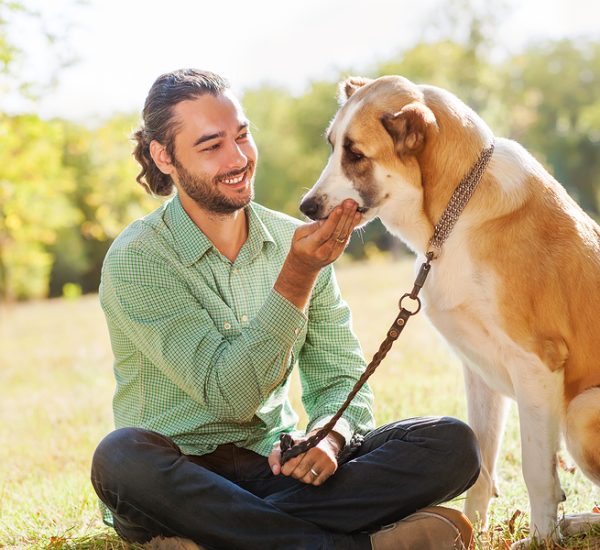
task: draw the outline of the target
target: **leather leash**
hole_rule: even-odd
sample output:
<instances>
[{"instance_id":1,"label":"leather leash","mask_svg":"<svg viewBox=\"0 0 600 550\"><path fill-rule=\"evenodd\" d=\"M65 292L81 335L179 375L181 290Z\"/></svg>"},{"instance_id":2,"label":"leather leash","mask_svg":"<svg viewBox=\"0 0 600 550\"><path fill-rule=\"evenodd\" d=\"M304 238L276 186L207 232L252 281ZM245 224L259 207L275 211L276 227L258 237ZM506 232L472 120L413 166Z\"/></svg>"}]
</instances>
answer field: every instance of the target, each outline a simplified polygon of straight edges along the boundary
<instances>
[{"instance_id":1,"label":"leather leash","mask_svg":"<svg viewBox=\"0 0 600 550\"><path fill-rule=\"evenodd\" d=\"M491 145L482 151L478 160L455 189L440 219L436 225L426 255L426 260L421 266L414 282L412 291L403 295L399 301L400 311L387 333L386 337L371 361L336 414L320 429L314 434L297 444L289 433L280 434L281 466L290 459L304 453L314 447L330 433L353 399L383 360L405 327L409 319L421 310L421 301L418 295L425 282L430 270L432 261L438 257L441 248L475 190L483 175L493 153L495 144L493 139ZM403 306L404 300L413 300L414 308Z\"/></svg>"}]
</instances>

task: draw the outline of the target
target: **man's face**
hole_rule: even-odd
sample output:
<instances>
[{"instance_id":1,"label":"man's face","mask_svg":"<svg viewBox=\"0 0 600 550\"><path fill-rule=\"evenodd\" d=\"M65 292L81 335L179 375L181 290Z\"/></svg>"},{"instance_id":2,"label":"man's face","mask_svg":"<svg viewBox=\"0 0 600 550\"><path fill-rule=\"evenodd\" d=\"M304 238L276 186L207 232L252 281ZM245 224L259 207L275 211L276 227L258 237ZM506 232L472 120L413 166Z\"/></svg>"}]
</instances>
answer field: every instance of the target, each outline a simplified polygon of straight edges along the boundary
<instances>
[{"instance_id":1,"label":"man's face","mask_svg":"<svg viewBox=\"0 0 600 550\"><path fill-rule=\"evenodd\" d=\"M227 91L217 96L206 94L195 99L178 103L173 110L175 119L179 125L179 129L176 133L173 164L176 170L173 176L180 189L197 203L201 208L219 214L229 214L246 206L253 199L253 182L257 157L257 150L249 131L248 122L239 103L231 93Z\"/></svg>"}]
</instances>

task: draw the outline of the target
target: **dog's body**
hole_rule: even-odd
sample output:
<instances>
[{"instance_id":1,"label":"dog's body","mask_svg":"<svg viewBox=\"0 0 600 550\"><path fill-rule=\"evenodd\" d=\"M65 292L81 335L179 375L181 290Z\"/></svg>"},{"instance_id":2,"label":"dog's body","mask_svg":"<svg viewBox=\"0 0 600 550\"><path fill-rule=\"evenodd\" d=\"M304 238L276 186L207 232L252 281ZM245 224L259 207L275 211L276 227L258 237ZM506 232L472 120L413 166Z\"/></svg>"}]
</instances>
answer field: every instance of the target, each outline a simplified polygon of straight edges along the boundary
<instances>
[{"instance_id":1,"label":"dog's body","mask_svg":"<svg viewBox=\"0 0 600 550\"><path fill-rule=\"evenodd\" d=\"M477 189L433 264L422 294L428 317L464 362L469 420L479 439L482 453L482 473L467 497L465 510L470 519L485 518L490 499L495 491L494 472L509 397L517 400L521 427L523 472L530 498L532 532L543 538L555 534L557 503L564 498L556 472L556 455L562 430L570 453L585 474L600 485L600 329L600 227L586 215L552 176L517 143L496 137L494 153ZM327 131L334 150L318 182L304 198L301 209L313 219L324 218L345 198L355 198L366 221L378 216L389 230L408 244L419 255L417 265L422 262L436 225L456 186L494 139L490 128L469 108L448 92L429 86L417 86L402 77L385 77L372 81L349 79L341 91L346 100Z\"/></svg>"}]
</instances>

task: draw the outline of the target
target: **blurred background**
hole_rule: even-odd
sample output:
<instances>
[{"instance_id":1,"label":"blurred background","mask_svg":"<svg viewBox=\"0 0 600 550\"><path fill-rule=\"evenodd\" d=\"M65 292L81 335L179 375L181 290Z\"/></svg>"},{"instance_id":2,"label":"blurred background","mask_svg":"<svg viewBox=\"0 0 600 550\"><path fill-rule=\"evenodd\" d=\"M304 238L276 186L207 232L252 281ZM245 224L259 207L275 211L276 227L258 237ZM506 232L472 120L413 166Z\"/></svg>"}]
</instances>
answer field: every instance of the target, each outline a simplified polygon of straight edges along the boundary
<instances>
[{"instance_id":1,"label":"blurred background","mask_svg":"<svg viewBox=\"0 0 600 550\"><path fill-rule=\"evenodd\" d=\"M145 194L135 180L138 171L129 137L138 126L145 96L158 75L180 67L209 69L227 77L245 106L260 153L255 198L264 205L297 216L300 197L316 180L330 153L322 134L337 109L337 82L350 75L401 74L417 82L447 87L480 113L497 135L520 140L557 178L592 217L600 218L600 4L585 0L303 0L207 1L163 0L0 0L0 548L124 550L129 547L101 524L95 495L89 481L90 460L97 443L113 426L109 403L114 390L110 342L96 294L103 258L112 241L128 223L158 207L161 201ZM446 414L466 418L459 364L423 317L415 319L372 381L378 424L413 415ZM412 268L409 254L374 221L361 238L354 238L337 271L342 291L353 312L355 330L368 359L375 351L395 312L399 290L410 288ZM518 420L513 407L499 463L502 497L493 503L490 531L477 539L477 549L505 549L526 527L527 496L520 471ZM598 491L567 460L560 468L561 483L569 496L560 513L588 511L598 500ZM292 403L302 413L298 377L292 381ZM560 548L591 548L588 542Z\"/></svg>"},{"instance_id":2,"label":"blurred background","mask_svg":"<svg viewBox=\"0 0 600 550\"><path fill-rule=\"evenodd\" d=\"M209 69L228 77L247 110L260 154L255 199L267 206L299 217L297 206L304 191L316 181L329 153L322 133L336 110L336 84L347 75L401 74L419 83L429 83L448 88L481 114L497 135L514 138L530 149L594 218L600 211L600 6L585 0L543 0L499 1L455 0L385 1L229 1L213 2L106 0L0 0L0 301L7 302L59 296L73 297L98 290L101 262L112 241L125 225L159 205L158 199L147 196L134 180L138 171L129 137L136 127L148 88L160 73L187 66ZM355 259L387 251L402 255L402 247L374 222L362 241L355 239L348 253Z\"/></svg>"}]
</instances>

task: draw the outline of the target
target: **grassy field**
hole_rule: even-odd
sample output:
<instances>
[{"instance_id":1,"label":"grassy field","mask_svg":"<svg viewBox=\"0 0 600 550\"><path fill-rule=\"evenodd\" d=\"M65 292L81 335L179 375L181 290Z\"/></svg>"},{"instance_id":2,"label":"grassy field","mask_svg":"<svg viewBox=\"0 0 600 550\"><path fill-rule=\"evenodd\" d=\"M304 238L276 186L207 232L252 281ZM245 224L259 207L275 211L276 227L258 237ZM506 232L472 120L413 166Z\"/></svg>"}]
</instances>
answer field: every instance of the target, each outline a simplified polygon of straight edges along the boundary
<instances>
[{"instance_id":1,"label":"grassy field","mask_svg":"<svg viewBox=\"0 0 600 550\"><path fill-rule=\"evenodd\" d=\"M88 296L74 301L56 300L5 306L0 312L0 548L126 548L99 520L96 500L88 478L90 459L96 444L112 427L111 399L113 390L110 346L103 316L95 296ZM448 414L466 419L461 367L422 315L412 321L372 379L378 424L414 415ZM412 261L392 262L383 259L364 264L341 264L337 271L343 292L353 311L355 329L368 359L372 356L397 312L397 298L412 286ZM528 501L520 472L520 448L517 435L517 419L513 405L499 464L501 496L493 502L491 530L477 540L477 548L505 549L508 542L519 537L527 524ZM598 491L576 470L569 469L571 458L563 451L562 455L567 465L559 473L568 498L559 511L565 514L591 510L598 498ZM589 539L579 541L574 539L559 548L600 548ZM299 404L296 385L294 400ZM452 504L460 508L461 501Z\"/></svg>"}]
</instances>

